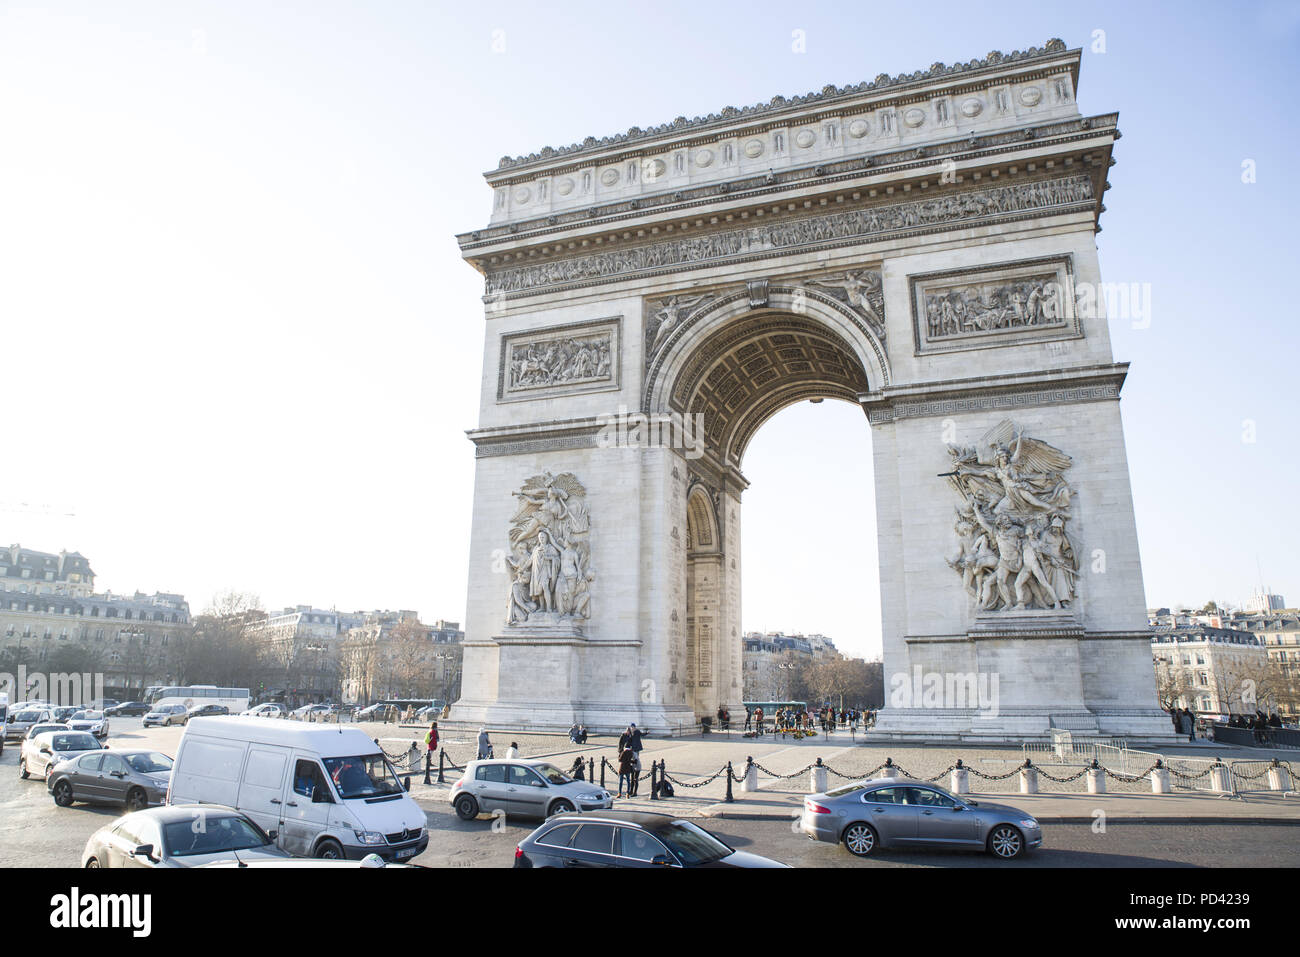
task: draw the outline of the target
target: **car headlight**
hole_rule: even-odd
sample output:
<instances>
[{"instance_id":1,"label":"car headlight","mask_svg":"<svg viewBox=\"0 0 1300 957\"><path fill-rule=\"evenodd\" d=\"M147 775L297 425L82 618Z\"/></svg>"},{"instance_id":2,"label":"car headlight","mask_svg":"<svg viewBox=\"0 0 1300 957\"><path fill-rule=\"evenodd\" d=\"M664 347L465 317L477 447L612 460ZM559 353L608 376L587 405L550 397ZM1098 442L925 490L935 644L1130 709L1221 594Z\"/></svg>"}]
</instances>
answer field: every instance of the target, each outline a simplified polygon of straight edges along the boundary
<instances>
[{"instance_id":1,"label":"car headlight","mask_svg":"<svg viewBox=\"0 0 1300 957\"><path fill-rule=\"evenodd\" d=\"M584 801L600 801L605 799L609 796L603 792L592 792L590 793L582 794L578 795L578 799Z\"/></svg>"},{"instance_id":2,"label":"car headlight","mask_svg":"<svg viewBox=\"0 0 1300 957\"><path fill-rule=\"evenodd\" d=\"M1038 828L1040 824L1034 819L1030 818L1019 821L1020 826L1027 828L1034 829Z\"/></svg>"},{"instance_id":3,"label":"car headlight","mask_svg":"<svg viewBox=\"0 0 1300 957\"><path fill-rule=\"evenodd\" d=\"M385 837L381 832L363 831L358 831L354 830L357 840L364 845L381 845L386 843Z\"/></svg>"}]
</instances>

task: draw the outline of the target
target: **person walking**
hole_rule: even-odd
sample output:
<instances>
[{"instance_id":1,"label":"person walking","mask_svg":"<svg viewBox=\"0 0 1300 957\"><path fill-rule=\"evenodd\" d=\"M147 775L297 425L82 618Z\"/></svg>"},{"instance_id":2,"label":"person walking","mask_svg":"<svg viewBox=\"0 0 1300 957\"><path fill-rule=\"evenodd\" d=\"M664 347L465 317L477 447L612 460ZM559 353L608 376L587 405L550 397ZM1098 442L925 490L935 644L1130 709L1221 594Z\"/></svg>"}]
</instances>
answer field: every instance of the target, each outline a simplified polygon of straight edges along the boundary
<instances>
[{"instance_id":1,"label":"person walking","mask_svg":"<svg viewBox=\"0 0 1300 957\"><path fill-rule=\"evenodd\" d=\"M516 759L519 755L519 751L517 742L512 741L507 750L505 757L508 759Z\"/></svg>"},{"instance_id":2,"label":"person walking","mask_svg":"<svg viewBox=\"0 0 1300 957\"><path fill-rule=\"evenodd\" d=\"M425 739L427 760L431 761L433 753L437 751L438 747L439 736L437 722L432 722L429 731L425 734Z\"/></svg>"},{"instance_id":3,"label":"person walking","mask_svg":"<svg viewBox=\"0 0 1300 957\"><path fill-rule=\"evenodd\" d=\"M572 778L577 781L585 781L585 764L583 758L580 756L575 759L569 773Z\"/></svg>"},{"instance_id":4,"label":"person walking","mask_svg":"<svg viewBox=\"0 0 1300 957\"><path fill-rule=\"evenodd\" d=\"M620 755L625 748L632 752L635 769L628 795L630 797L636 796L641 764L640 756L643 746L641 734L635 723L630 723L627 729L621 736L619 742Z\"/></svg>"},{"instance_id":5,"label":"person walking","mask_svg":"<svg viewBox=\"0 0 1300 957\"><path fill-rule=\"evenodd\" d=\"M492 745L487 731L485 727L481 727L478 736L478 746L477 759L481 760L492 758Z\"/></svg>"},{"instance_id":6,"label":"person walking","mask_svg":"<svg viewBox=\"0 0 1300 957\"><path fill-rule=\"evenodd\" d=\"M617 797L622 799L625 795L625 784L627 797L635 796L632 790L636 782L637 772L635 754L629 746L621 750L618 758L617 767L619 776Z\"/></svg>"},{"instance_id":7,"label":"person walking","mask_svg":"<svg viewBox=\"0 0 1300 957\"><path fill-rule=\"evenodd\" d=\"M763 735L764 731L764 722L765 718L763 709L760 707L755 709L754 716L755 725L758 735Z\"/></svg>"}]
</instances>

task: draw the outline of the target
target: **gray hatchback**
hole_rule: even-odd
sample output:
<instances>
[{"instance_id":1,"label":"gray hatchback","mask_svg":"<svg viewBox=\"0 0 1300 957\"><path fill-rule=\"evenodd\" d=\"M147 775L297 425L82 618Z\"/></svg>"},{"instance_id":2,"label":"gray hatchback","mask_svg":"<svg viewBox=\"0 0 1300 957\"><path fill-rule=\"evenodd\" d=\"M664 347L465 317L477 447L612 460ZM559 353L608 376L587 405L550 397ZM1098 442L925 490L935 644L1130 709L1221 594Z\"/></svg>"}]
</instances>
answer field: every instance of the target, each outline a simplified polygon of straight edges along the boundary
<instances>
[{"instance_id":1,"label":"gray hatchback","mask_svg":"<svg viewBox=\"0 0 1300 957\"><path fill-rule=\"evenodd\" d=\"M462 820L472 820L482 813L502 812L508 816L544 818L564 812L611 809L613 801L608 791L592 783L572 778L545 760L502 759L468 761L463 777L453 785L448 800Z\"/></svg>"},{"instance_id":2,"label":"gray hatchback","mask_svg":"<svg viewBox=\"0 0 1300 957\"><path fill-rule=\"evenodd\" d=\"M47 787L58 807L68 807L76 801L101 804L120 804L133 811L164 803L172 769L172 759L159 752L143 750L106 750L92 753L55 765L46 778Z\"/></svg>"},{"instance_id":3,"label":"gray hatchback","mask_svg":"<svg viewBox=\"0 0 1300 957\"><path fill-rule=\"evenodd\" d=\"M935 785L903 778L882 778L859 781L806 797L799 829L813 840L844 844L853 855L866 857L880 847L922 846L985 850L997 857L1008 860L1042 844L1042 828L1030 814L1009 806L964 800Z\"/></svg>"}]
</instances>

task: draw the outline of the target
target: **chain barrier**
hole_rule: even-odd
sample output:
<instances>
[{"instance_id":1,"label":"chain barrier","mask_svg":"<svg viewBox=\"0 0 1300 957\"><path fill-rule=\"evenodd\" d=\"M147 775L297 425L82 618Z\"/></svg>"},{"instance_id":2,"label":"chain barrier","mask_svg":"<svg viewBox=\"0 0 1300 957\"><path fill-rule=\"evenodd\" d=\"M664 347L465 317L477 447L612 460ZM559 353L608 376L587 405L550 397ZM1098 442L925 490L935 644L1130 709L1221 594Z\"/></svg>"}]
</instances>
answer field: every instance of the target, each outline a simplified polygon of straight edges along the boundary
<instances>
[{"instance_id":1,"label":"chain barrier","mask_svg":"<svg viewBox=\"0 0 1300 957\"><path fill-rule=\"evenodd\" d=\"M989 781L1007 780L1014 776L1018 775L1022 768L1018 767L1005 774L995 775L987 774L973 767L963 766L962 769L967 771L972 775L981 779Z\"/></svg>"},{"instance_id":2,"label":"chain barrier","mask_svg":"<svg viewBox=\"0 0 1300 957\"><path fill-rule=\"evenodd\" d=\"M1163 770L1163 765L1156 763L1147 768L1145 771L1131 775L1123 772L1106 769L1107 776L1117 780L1132 783L1147 780L1151 772L1159 768Z\"/></svg>"},{"instance_id":3,"label":"chain barrier","mask_svg":"<svg viewBox=\"0 0 1300 957\"><path fill-rule=\"evenodd\" d=\"M663 777L674 785L690 789L699 788L711 783L724 775L727 769L724 767L707 778L691 783L682 781L675 777L671 774L665 773ZM736 779L743 780L743 777Z\"/></svg>"}]
</instances>

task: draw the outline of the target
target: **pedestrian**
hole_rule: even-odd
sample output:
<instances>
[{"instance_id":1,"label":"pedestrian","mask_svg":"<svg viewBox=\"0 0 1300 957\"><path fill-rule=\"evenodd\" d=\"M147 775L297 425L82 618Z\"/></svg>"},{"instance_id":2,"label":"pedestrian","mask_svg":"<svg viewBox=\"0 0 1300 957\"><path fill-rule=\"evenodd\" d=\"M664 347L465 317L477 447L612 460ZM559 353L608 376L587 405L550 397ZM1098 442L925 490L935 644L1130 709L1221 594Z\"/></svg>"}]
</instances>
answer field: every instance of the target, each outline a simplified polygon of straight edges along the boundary
<instances>
[{"instance_id":1,"label":"pedestrian","mask_svg":"<svg viewBox=\"0 0 1300 957\"><path fill-rule=\"evenodd\" d=\"M763 727L765 718L763 709L760 707L755 709L754 716L755 725L757 733L761 736L764 732L764 727Z\"/></svg>"},{"instance_id":2,"label":"pedestrian","mask_svg":"<svg viewBox=\"0 0 1300 957\"><path fill-rule=\"evenodd\" d=\"M571 726L569 732L569 736L572 743L578 743L579 731L579 725L576 723Z\"/></svg>"},{"instance_id":3,"label":"pedestrian","mask_svg":"<svg viewBox=\"0 0 1300 957\"><path fill-rule=\"evenodd\" d=\"M439 735L436 721L432 722L429 730L425 736L426 752L431 756L438 748Z\"/></svg>"},{"instance_id":4,"label":"pedestrian","mask_svg":"<svg viewBox=\"0 0 1300 957\"><path fill-rule=\"evenodd\" d=\"M643 749L641 734L635 723L630 723L628 727L619 740L620 754L625 748L632 751L635 768L635 773L631 783L629 797L635 796L641 767L640 754Z\"/></svg>"},{"instance_id":5,"label":"pedestrian","mask_svg":"<svg viewBox=\"0 0 1300 957\"><path fill-rule=\"evenodd\" d=\"M747 732L751 730L753 714L751 710L746 705L746 713L744 729Z\"/></svg>"},{"instance_id":6,"label":"pedestrian","mask_svg":"<svg viewBox=\"0 0 1300 957\"><path fill-rule=\"evenodd\" d=\"M575 760L573 765L570 770L570 777L577 781L585 781L585 764L583 758L579 755Z\"/></svg>"},{"instance_id":7,"label":"pedestrian","mask_svg":"<svg viewBox=\"0 0 1300 957\"><path fill-rule=\"evenodd\" d=\"M519 755L519 751L517 742L512 741L507 750L505 757L508 759L516 759Z\"/></svg>"},{"instance_id":8,"label":"pedestrian","mask_svg":"<svg viewBox=\"0 0 1300 957\"><path fill-rule=\"evenodd\" d=\"M492 747L488 733L485 727L481 727L478 736L478 747L477 758L481 760L492 758Z\"/></svg>"},{"instance_id":9,"label":"pedestrian","mask_svg":"<svg viewBox=\"0 0 1300 957\"><path fill-rule=\"evenodd\" d=\"M587 743L588 733L585 724L579 724L579 738L578 743L583 744Z\"/></svg>"},{"instance_id":10,"label":"pedestrian","mask_svg":"<svg viewBox=\"0 0 1300 957\"><path fill-rule=\"evenodd\" d=\"M629 746L620 751L617 765L619 777L617 798L623 798L625 794L625 784L627 785L627 797L635 796L632 790L635 784L637 775L635 754Z\"/></svg>"}]
</instances>

